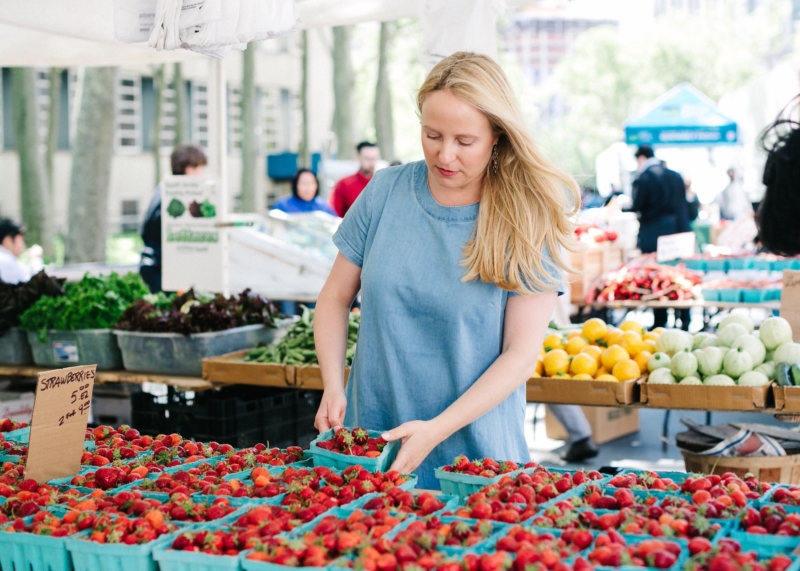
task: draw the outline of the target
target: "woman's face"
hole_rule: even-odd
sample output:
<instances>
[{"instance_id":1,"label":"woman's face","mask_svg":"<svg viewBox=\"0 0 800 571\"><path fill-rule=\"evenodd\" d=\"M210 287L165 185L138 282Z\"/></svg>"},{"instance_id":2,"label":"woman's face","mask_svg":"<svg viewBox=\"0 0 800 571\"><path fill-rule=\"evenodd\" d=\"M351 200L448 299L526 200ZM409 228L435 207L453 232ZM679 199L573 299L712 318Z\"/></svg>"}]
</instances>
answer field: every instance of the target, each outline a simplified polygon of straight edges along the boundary
<instances>
[{"instance_id":1,"label":"woman's face","mask_svg":"<svg viewBox=\"0 0 800 571\"><path fill-rule=\"evenodd\" d=\"M317 183L313 174L308 172L303 172L298 179L297 190L298 197L306 201L310 201L315 198L317 191Z\"/></svg>"},{"instance_id":2,"label":"woman's face","mask_svg":"<svg viewBox=\"0 0 800 571\"><path fill-rule=\"evenodd\" d=\"M492 150L497 138L486 115L475 107L445 89L430 94L423 103L421 111L422 119L422 145L427 165L435 181L443 187L451 189L461 189L481 184L484 173L491 158Z\"/></svg>"}]
</instances>

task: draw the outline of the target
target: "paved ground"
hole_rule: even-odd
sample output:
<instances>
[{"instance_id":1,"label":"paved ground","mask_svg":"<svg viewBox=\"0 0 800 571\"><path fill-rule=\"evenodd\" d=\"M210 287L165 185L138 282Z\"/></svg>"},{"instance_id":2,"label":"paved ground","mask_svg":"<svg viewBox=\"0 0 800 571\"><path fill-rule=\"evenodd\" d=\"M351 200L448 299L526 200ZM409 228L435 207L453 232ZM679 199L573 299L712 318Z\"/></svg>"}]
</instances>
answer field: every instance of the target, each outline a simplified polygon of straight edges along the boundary
<instances>
[{"instance_id":1,"label":"paved ground","mask_svg":"<svg viewBox=\"0 0 800 571\"><path fill-rule=\"evenodd\" d=\"M705 413L698 411L672 411L669 423L670 442L665 453L662 447L661 434L665 411L657 410L640 410L640 428L638 432L607 443L601 446L599 455L581 465L569 465L569 467L579 467L598 468L604 466L614 466L645 469L664 470L684 470L684 463L680 451L675 445L675 435L686 429L678 420L688 418L700 423L705 423ZM552 440L545 437L544 420L544 407L539 405L535 440L533 436L533 426L534 406L529 404L527 412L526 435L532 459L544 465L554 467L564 467L568 466L559 457L559 453L565 449L565 442ZM727 422L744 421L756 423L781 425L788 428L793 425L778 422L770 415L743 413L713 413L712 424L723 424Z\"/></svg>"}]
</instances>

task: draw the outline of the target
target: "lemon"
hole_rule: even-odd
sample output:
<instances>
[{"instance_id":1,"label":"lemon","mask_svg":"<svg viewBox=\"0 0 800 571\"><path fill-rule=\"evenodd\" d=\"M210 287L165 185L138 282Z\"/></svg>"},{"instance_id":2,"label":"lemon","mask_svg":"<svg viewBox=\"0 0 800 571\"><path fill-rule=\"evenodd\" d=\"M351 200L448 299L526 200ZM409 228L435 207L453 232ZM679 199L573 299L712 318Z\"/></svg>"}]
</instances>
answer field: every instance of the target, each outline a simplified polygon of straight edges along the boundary
<instances>
[{"instance_id":1,"label":"lemon","mask_svg":"<svg viewBox=\"0 0 800 571\"><path fill-rule=\"evenodd\" d=\"M643 351L647 351L653 354L657 352L656 348L656 344L654 340L647 339L643 341Z\"/></svg>"},{"instance_id":2,"label":"lemon","mask_svg":"<svg viewBox=\"0 0 800 571\"><path fill-rule=\"evenodd\" d=\"M640 373L647 370L647 363L652 354L649 350L641 350L633 359L639 367Z\"/></svg>"},{"instance_id":3,"label":"lemon","mask_svg":"<svg viewBox=\"0 0 800 571\"><path fill-rule=\"evenodd\" d=\"M576 355L581 352L581 350L589 345L589 341L583 337L579 336L576 336L569 339L566 344L565 349L568 354L572 356Z\"/></svg>"},{"instance_id":4,"label":"lemon","mask_svg":"<svg viewBox=\"0 0 800 571\"><path fill-rule=\"evenodd\" d=\"M612 375L620 381L632 380L638 378L640 375L639 365L632 359L624 359L615 364L612 371Z\"/></svg>"},{"instance_id":5,"label":"lemon","mask_svg":"<svg viewBox=\"0 0 800 571\"><path fill-rule=\"evenodd\" d=\"M553 375L554 378L563 379L571 379L571 377L569 374L560 372Z\"/></svg>"},{"instance_id":6,"label":"lemon","mask_svg":"<svg viewBox=\"0 0 800 571\"><path fill-rule=\"evenodd\" d=\"M591 375L583 373L579 373L572 376L573 381L574 380L594 380L594 379Z\"/></svg>"},{"instance_id":7,"label":"lemon","mask_svg":"<svg viewBox=\"0 0 800 571\"><path fill-rule=\"evenodd\" d=\"M536 366L534 374L535 377L542 377L544 372L543 357L540 355L537 359Z\"/></svg>"},{"instance_id":8,"label":"lemon","mask_svg":"<svg viewBox=\"0 0 800 571\"><path fill-rule=\"evenodd\" d=\"M569 356L563 349L554 349L549 351L543 360L544 371L548 377L552 377L559 373L563 373L566 374L569 368L570 361Z\"/></svg>"},{"instance_id":9,"label":"lemon","mask_svg":"<svg viewBox=\"0 0 800 571\"><path fill-rule=\"evenodd\" d=\"M624 332L622 330L615 328L609 328L609 331L605 339L605 346L609 347L613 345L618 344Z\"/></svg>"},{"instance_id":10,"label":"lemon","mask_svg":"<svg viewBox=\"0 0 800 571\"><path fill-rule=\"evenodd\" d=\"M601 366L602 367L599 367L595 375L595 379L603 375L609 375L610 373L606 368Z\"/></svg>"},{"instance_id":11,"label":"lemon","mask_svg":"<svg viewBox=\"0 0 800 571\"><path fill-rule=\"evenodd\" d=\"M604 374L599 376L594 379L600 381L619 382L619 379L610 374Z\"/></svg>"},{"instance_id":12,"label":"lemon","mask_svg":"<svg viewBox=\"0 0 800 571\"><path fill-rule=\"evenodd\" d=\"M590 376L594 375L598 368L597 361L590 355L585 353L581 353L573 357L570 367L570 373L574 375L579 374L586 374Z\"/></svg>"},{"instance_id":13,"label":"lemon","mask_svg":"<svg viewBox=\"0 0 800 571\"><path fill-rule=\"evenodd\" d=\"M609 331L605 322L598 318L591 318L584 323L581 332L583 337L585 337L589 342L594 343L605 339Z\"/></svg>"},{"instance_id":14,"label":"lemon","mask_svg":"<svg viewBox=\"0 0 800 571\"><path fill-rule=\"evenodd\" d=\"M563 339L560 335L552 334L545 338L543 345L545 352L549 352L553 350L565 348L565 343Z\"/></svg>"},{"instance_id":15,"label":"lemon","mask_svg":"<svg viewBox=\"0 0 800 571\"><path fill-rule=\"evenodd\" d=\"M582 334L581 331L577 330L573 330L568 333L566 337L567 341L575 337L579 337L583 335Z\"/></svg>"},{"instance_id":16,"label":"lemon","mask_svg":"<svg viewBox=\"0 0 800 571\"><path fill-rule=\"evenodd\" d=\"M666 329L662 327L656 327L658 328L654 328L651 333L658 335L661 335Z\"/></svg>"},{"instance_id":17,"label":"lemon","mask_svg":"<svg viewBox=\"0 0 800 571\"><path fill-rule=\"evenodd\" d=\"M629 354L624 348L619 345L612 345L605 349L601 357L601 363L604 368L609 371L612 371L617 362L629 358Z\"/></svg>"},{"instance_id":18,"label":"lemon","mask_svg":"<svg viewBox=\"0 0 800 571\"><path fill-rule=\"evenodd\" d=\"M623 331L629 331L637 333L641 337L644 333L644 329L642 325L635 321L631 320L625 320L620 324L619 328Z\"/></svg>"},{"instance_id":19,"label":"lemon","mask_svg":"<svg viewBox=\"0 0 800 571\"><path fill-rule=\"evenodd\" d=\"M658 338L659 334L652 332L648 332L643 335L643 340L647 341L651 341L655 342Z\"/></svg>"},{"instance_id":20,"label":"lemon","mask_svg":"<svg viewBox=\"0 0 800 571\"><path fill-rule=\"evenodd\" d=\"M600 347L595 345L588 345L581 350L580 353L584 353L589 354L599 363L600 362L600 358L604 350Z\"/></svg>"},{"instance_id":21,"label":"lemon","mask_svg":"<svg viewBox=\"0 0 800 571\"><path fill-rule=\"evenodd\" d=\"M622 336L619 342L619 345L626 350L631 357L633 357L643 350L643 342L640 334L632 331L625 331Z\"/></svg>"}]
</instances>

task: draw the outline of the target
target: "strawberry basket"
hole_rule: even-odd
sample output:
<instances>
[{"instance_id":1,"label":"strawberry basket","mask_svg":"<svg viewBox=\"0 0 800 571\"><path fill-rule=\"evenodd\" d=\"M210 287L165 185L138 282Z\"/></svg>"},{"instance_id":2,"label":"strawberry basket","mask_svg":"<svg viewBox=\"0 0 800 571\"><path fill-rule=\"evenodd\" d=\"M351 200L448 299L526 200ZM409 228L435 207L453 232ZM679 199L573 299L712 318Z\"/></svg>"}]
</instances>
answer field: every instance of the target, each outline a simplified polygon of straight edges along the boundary
<instances>
[{"instance_id":1,"label":"strawberry basket","mask_svg":"<svg viewBox=\"0 0 800 571\"><path fill-rule=\"evenodd\" d=\"M440 485L442 493L448 495L456 495L461 497L465 497L477 492L484 487L498 482L503 478L507 476L513 478L524 470L519 468L490 477L477 474L455 472L446 470L447 467L435 468L434 474ZM464 457L459 456L456 461L470 465L476 462L470 462ZM488 461L485 458L483 462Z\"/></svg>"},{"instance_id":2,"label":"strawberry basket","mask_svg":"<svg viewBox=\"0 0 800 571\"><path fill-rule=\"evenodd\" d=\"M6 440L12 441L21 444L28 444L30 435L30 426L22 428L12 431L2 433Z\"/></svg>"},{"instance_id":3,"label":"strawberry basket","mask_svg":"<svg viewBox=\"0 0 800 571\"><path fill-rule=\"evenodd\" d=\"M172 543L160 544L153 554L153 559L158 562L159 571L213 571L217 570L234 571L241 569L241 556L214 555L205 553L181 551L170 549Z\"/></svg>"},{"instance_id":4,"label":"strawberry basket","mask_svg":"<svg viewBox=\"0 0 800 571\"><path fill-rule=\"evenodd\" d=\"M27 571L73 571L73 564L67 549L67 538L28 533L0 531L0 568L4 571L8 570ZM23 519L28 524L33 521L33 515ZM50 512L58 515L56 511L51 508ZM80 535L84 535L88 532L81 532Z\"/></svg>"},{"instance_id":5,"label":"strawberry basket","mask_svg":"<svg viewBox=\"0 0 800 571\"><path fill-rule=\"evenodd\" d=\"M322 448L320 444L336 438L332 429L320 434L316 439L311 442L309 452L313 460L314 466L322 466L334 469L344 469L352 465L360 465L372 472L376 471L387 472L396 457L400 445L399 441L388 442L377 457L368 457L360 455L350 455ZM366 430L369 439L379 438L383 432L378 431Z\"/></svg>"},{"instance_id":6,"label":"strawberry basket","mask_svg":"<svg viewBox=\"0 0 800 571\"><path fill-rule=\"evenodd\" d=\"M761 533L748 533L745 523L748 514L743 512L742 517L732 523L728 536L744 545L753 545L776 552L791 552L800 545L800 536L782 535L773 532ZM793 528L797 528L796 522L800 520L800 507L795 506L765 503L759 511L763 514L763 510L781 510L784 515L779 517L795 521ZM763 522L758 522L759 527Z\"/></svg>"}]
</instances>

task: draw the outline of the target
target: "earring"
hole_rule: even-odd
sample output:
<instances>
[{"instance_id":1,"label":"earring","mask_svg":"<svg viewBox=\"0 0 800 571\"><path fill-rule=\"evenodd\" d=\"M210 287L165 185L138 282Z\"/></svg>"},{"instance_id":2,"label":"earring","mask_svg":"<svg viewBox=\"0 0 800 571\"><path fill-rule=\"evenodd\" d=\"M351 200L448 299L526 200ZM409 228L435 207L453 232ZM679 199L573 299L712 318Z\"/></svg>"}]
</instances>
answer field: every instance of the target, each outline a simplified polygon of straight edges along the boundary
<instances>
[{"instance_id":1,"label":"earring","mask_svg":"<svg viewBox=\"0 0 800 571\"><path fill-rule=\"evenodd\" d=\"M498 159L497 144L495 144L493 148L492 157L493 170L494 174L497 174L498 168Z\"/></svg>"}]
</instances>

